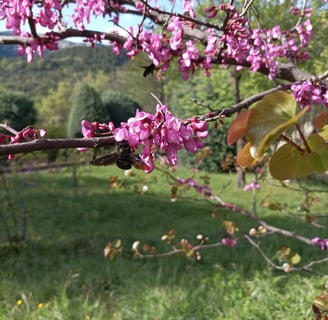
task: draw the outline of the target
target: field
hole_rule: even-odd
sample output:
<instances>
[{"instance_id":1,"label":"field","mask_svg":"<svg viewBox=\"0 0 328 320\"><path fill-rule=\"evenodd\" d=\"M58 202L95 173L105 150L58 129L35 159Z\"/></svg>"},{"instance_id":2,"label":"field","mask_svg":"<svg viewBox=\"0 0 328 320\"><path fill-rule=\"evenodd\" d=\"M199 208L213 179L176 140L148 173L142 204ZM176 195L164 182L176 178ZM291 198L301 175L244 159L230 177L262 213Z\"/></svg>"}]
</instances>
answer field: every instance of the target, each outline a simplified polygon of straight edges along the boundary
<instances>
[{"instance_id":1,"label":"field","mask_svg":"<svg viewBox=\"0 0 328 320\"><path fill-rule=\"evenodd\" d=\"M202 251L202 261L183 255L140 259L132 257L131 246L136 240L157 248L158 252L169 251L172 247L162 242L161 237L170 229L174 229L176 240L185 239L197 244L195 236L200 233L207 235L211 243L220 241L225 234L221 218L235 221L242 235L252 226L252 222L234 212L219 210L213 215L213 206L190 190L180 194L175 202L170 201L172 186L160 171L147 176L137 171L134 176L125 177L124 172L114 167L99 168L80 166L74 176L72 168L44 172L14 175L3 180L1 191L1 218L9 223L12 231L21 230L22 219L27 216L27 239L10 248L6 242L5 227L1 231L0 319L65 319L69 320L126 319L140 320L157 319L173 320L232 319L314 319L311 307L313 300L328 277L327 264L317 266L310 272L285 273L271 268L260 255L258 251L245 240L241 239L236 247L219 247ZM273 211L257 206L258 214L269 222L283 228L294 229L308 237L327 236L327 229L315 228L292 214L296 213L303 200L303 195L293 190L279 187L267 179L262 185L257 197L260 203L263 199L278 202L285 207L282 211ZM280 247L289 246L302 257L301 264L326 257L327 253L288 238L276 235L271 235L258 240L270 258L274 258ZM213 192L226 201L233 201L245 209L252 210L252 193L235 189L235 175L211 175L210 181ZM118 239L122 239L123 253L111 262L104 257L103 251L108 242L114 243ZM325 193L316 194L321 199L311 209L313 213L326 215L319 223L327 224L327 201ZM186 169L174 174L184 177L192 175ZM110 186L109 178L117 175L115 188ZM326 185L308 185L308 187L322 190ZM149 188L142 196L140 192L145 185ZM198 173L200 181L204 173ZM298 188L297 184L292 184L291 188Z\"/></svg>"}]
</instances>

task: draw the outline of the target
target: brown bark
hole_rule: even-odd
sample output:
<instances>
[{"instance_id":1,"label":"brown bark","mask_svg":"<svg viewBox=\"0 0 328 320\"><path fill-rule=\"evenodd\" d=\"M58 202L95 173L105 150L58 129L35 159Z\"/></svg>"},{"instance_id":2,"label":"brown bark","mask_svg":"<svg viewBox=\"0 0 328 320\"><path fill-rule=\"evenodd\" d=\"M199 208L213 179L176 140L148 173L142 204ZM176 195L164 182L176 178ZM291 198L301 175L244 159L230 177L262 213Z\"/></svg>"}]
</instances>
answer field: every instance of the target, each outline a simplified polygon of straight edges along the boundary
<instances>
[{"instance_id":1,"label":"brown bark","mask_svg":"<svg viewBox=\"0 0 328 320\"><path fill-rule=\"evenodd\" d=\"M230 71L232 86L233 95L234 99L234 103L237 104L241 101L240 94L239 85L241 77L241 73L235 69L237 68L233 66L233 67L230 68ZM244 169L238 166L236 167L237 173L237 186L238 188L242 188L246 184L246 180L245 173ZM240 152L243 147L245 143L244 139L239 139L236 146L237 148L237 154Z\"/></svg>"}]
</instances>

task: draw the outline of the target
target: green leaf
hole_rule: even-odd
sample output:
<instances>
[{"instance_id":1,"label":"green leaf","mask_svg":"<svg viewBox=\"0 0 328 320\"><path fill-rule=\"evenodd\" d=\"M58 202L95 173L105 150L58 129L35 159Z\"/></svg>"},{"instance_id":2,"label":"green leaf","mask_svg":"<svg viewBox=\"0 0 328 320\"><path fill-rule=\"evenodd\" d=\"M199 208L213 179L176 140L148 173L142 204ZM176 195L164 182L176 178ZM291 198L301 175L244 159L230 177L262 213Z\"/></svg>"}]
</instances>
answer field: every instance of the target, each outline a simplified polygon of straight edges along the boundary
<instances>
[{"instance_id":1,"label":"green leaf","mask_svg":"<svg viewBox=\"0 0 328 320\"><path fill-rule=\"evenodd\" d=\"M308 145L311 151L311 155L310 153L307 158L308 163L307 161L308 166L312 168L313 170L314 171L320 173L324 172L328 170L328 142L323 139L321 135L317 134L313 134L308 137L307 142Z\"/></svg>"},{"instance_id":2,"label":"green leaf","mask_svg":"<svg viewBox=\"0 0 328 320\"><path fill-rule=\"evenodd\" d=\"M297 253L293 253L290 258L290 262L292 265L296 265L297 264L301 261L301 256Z\"/></svg>"},{"instance_id":3,"label":"green leaf","mask_svg":"<svg viewBox=\"0 0 328 320\"><path fill-rule=\"evenodd\" d=\"M122 241L123 240L120 239L116 240L114 247L117 249L120 249L122 246Z\"/></svg>"},{"instance_id":4,"label":"green leaf","mask_svg":"<svg viewBox=\"0 0 328 320\"><path fill-rule=\"evenodd\" d=\"M277 179L282 180L305 177L313 173L313 168L309 167L308 162L306 159L307 155L303 154L293 146L286 144L281 147L273 154L269 163L269 169L272 176Z\"/></svg>"},{"instance_id":5,"label":"green leaf","mask_svg":"<svg viewBox=\"0 0 328 320\"><path fill-rule=\"evenodd\" d=\"M326 125L322 127L318 134L326 141L328 140L328 125Z\"/></svg>"},{"instance_id":6,"label":"green leaf","mask_svg":"<svg viewBox=\"0 0 328 320\"><path fill-rule=\"evenodd\" d=\"M250 152L253 158L257 160L261 160L265 151L272 143L275 140L285 131L290 127L296 124L300 117L303 116L307 109L303 109L299 114L295 115L296 111L296 101L291 95L281 91L280 91L264 96L263 100L256 104L256 105L252 111L248 124L248 134L251 144Z\"/></svg>"}]
</instances>

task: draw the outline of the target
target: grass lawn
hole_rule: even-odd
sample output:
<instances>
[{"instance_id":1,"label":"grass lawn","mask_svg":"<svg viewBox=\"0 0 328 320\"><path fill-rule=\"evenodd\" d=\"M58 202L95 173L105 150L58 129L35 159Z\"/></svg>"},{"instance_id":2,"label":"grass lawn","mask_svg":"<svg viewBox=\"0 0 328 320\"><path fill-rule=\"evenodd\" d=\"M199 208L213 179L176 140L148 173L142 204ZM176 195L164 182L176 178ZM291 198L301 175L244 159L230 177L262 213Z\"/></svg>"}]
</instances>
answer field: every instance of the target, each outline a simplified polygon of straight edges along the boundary
<instances>
[{"instance_id":1,"label":"grass lawn","mask_svg":"<svg viewBox=\"0 0 328 320\"><path fill-rule=\"evenodd\" d=\"M183 238L196 244L195 236L199 233L206 234L213 243L226 236L220 217L234 221L238 226L242 235L253 226L251 222L235 213L222 210L216 211L216 217L212 216L213 207L208 202L193 198L195 193L191 190L178 197L176 202L170 202L171 186L161 172L146 175L138 171L134 177L125 177L124 172L114 167L79 167L76 187L72 178L72 169L20 175L6 179L7 188L0 188L1 204L1 218L14 225L13 211L19 225L24 212L28 214L27 240L14 251L5 244L5 229L1 230L0 264L0 319L74 319L78 320L97 319L145 319L185 320L219 319L314 319L311 307L313 300L320 292L319 287L328 279L327 264L315 267L314 272L284 273L270 268L256 250L245 240L240 240L235 248L221 247L202 251L203 259L199 262L181 255L162 258L144 259L131 259L131 245L137 240L163 251L171 249L159 239L170 229L174 229L177 241ZM302 203L302 194L275 186L269 182L262 184L258 196L259 203L263 199L287 205L283 211L271 211L259 205L258 214L272 224L301 233L308 237L320 236L327 237L327 229L318 229L287 213L297 213L297 209ZM269 257L274 257L281 246L288 246L301 255L303 263L326 257L328 253L282 236L272 235L259 240ZM252 193L236 190L235 175L211 175L211 189L226 201L234 202L248 210L252 209ZM107 243L122 239L124 254L113 261L104 258L103 251ZM321 222L327 224L327 197L324 193L319 193L320 201L312 208L314 213L326 216ZM111 188L108 179L116 175L119 188ZM142 196L134 191L141 190L143 185L148 185L148 191ZM189 177L190 173L184 170L177 173L182 177ZM328 186L309 186L320 189Z\"/></svg>"}]
</instances>

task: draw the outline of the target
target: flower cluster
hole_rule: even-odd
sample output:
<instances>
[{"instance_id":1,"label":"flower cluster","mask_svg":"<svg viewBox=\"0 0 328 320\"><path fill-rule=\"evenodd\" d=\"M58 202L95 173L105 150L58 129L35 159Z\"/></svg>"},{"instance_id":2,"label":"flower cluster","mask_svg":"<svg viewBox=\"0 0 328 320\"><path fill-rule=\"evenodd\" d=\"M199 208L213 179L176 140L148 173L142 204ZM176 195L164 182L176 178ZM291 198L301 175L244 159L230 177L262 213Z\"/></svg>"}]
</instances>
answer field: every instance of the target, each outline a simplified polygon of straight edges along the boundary
<instances>
[{"instance_id":1,"label":"flower cluster","mask_svg":"<svg viewBox=\"0 0 328 320\"><path fill-rule=\"evenodd\" d=\"M58 50L58 43L59 39L53 35L53 31L56 27L60 28L67 23L61 21L63 15L59 13L63 10L63 2L59 0L49 0L40 2L36 5L36 1L22 0L0 1L0 20L5 20L7 29L12 31L14 35L21 36L25 38L30 38L27 46L20 45L18 49L19 55L26 54L28 62L32 62L35 51L42 57L45 49L50 50ZM112 18L115 23L119 23L119 17L117 12L123 12L127 10L120 5L118 1L91 0L89 1L77 0L74 8L74 12L72 16L72 20L76 28L81 31L85 30L85 23L89 25L91 15L97 17L107 14ZM33 32L38 31L39 27L49 29L41 38L21 29L25 25L27 21L34 24L34 28ZM86 42L91 42L92 46L96 42L100 42L103 36L96 34L86 39ZM111 10L107 10L110 5Z\"/></svg>"},{"instance_id":2,"label":"flower cluster","mask_svg":"<svg viewBox=\"0 0 328 320\"><path fill-rule=\"evenodd\" d=\"M32 15L32 1L25 1L16 0L12 1L1 1L0 6L0 20L6 20L6 28L12 30L15 35L20 35L21 31L21 25L26 23L26 22Z\"/></svg>"},{"instance_id":3,"label":"flower cluster","mask_svg":"<svg viewBox=\"0 0 328 320\"><path fill-rule=\"evenodd\" d=\"M309 18L299 24L294 31L282 31L279 25L270 29L258 28L252 30L248 18L241 17L234 6L226 4L216 6L212 5L204 10L210 19L214 19L219 12L224 12L229 19L225 25L223 33L219 34L213 27L208 29L205 49L201 52L192 40L184 41L185 30L195 28L192 22L183 19L179 16L173 16L169 21L167 28L170 34L161 33L157 35L149 31L145 31L139 28L130 28L128 37L124 45L129 57L133 57L138 54L140 50L146 52L156 67L163 71L167 70L169 61L173 58L178 58L179 68L184 80L188 79L190 74L194 72L197 66L203 68L205 75L209 77L212 66L212 60L220 52L223 63L229 64L229 60L235 60L239 66L248 66L254 72L266 67L270 79L274 79L278 69L278 59L286 57L292 57L297 61L308 59L310 55L304 50L312 39L312 26ZM190 11L192 2L184 1L185 9L191 17L195 17L194 13ZM310 17L311 11L307 10L305 16ZM292 8L293 14L304 14L301 12L297 12ZM114 52L121 52L115 45Z\"/></svg>"},{"instance_id":4,"label":"flower cluster","mask_svg":"<svg viewBox=\"0 0 328 320\"><path fill-rule=\"evenodd\" d=\"M146 172L149 173L154 169L154 153L157 149L163 152L167 155L167 161L169 165L173 166L177 165L177 152L184 147L188 152L195 153L200 147L201 149L204 145L201 139L208 137L208 130L206 121L200 121L196 118L192 119L187 125L184 125L181 120L172 115L168 110L167 106L163 105L157 105L157 110L154 115L141 111L137 111L135 117L130 118L127 122L122 122L120 128L114 128L114 124L100 124L96 122L89 122L85 120L82 121L82 133L84 137L88 138L105 134L113 134L115 141L119 142L123 141L127 141L132 150L136 150L140 145L144 148L139 156L146 165Z\"/></svg>"},{"instance_id":5,"label":"flower cluster","mask_svg":"<svg viewBox=\"0 0 328 320\"><path fill-rule=\"evenodd\" d=\"M242 190L246 192L250 190L254 191L258 189L260 189L260 185L257 183L251 182L250 184L244 186L246 187L242 188L244 189Z\"/></svg>"},{"instance_id":6,"label":"flower cluster","mask_svg":"<svg viewBox=\"0 0 328 320\"><path fill-rule=\"evenodd\" d=\"M59 37L55 36L53 32L50 32L45 34L42 38L34 38L34 39L30 41L28 46L19 45L18 48L18 55L22 56L26 53L28 63L33 61L35 52L37 52L41 58L43 58L45 49L46 50L58 50L59 46L58 47ZM26 35L28 37L30 36L27 32Z\"/></svg>"},{"instance_id":7,"label":"flower cluster","mask_svg":"<svg viewBox=\"0 0 328 320\"><path fill-rule=\"evenodd\" d=\"M291 15L302 17L294 28L290 30L282 30L280 26L275 26L270 29L260 28L252 28L250 21L245 14L240 14L233 5L225 3L218 5L212 5L204 9L209 19L208 23L199 29L195 29L195 21L194 0L183 0L183 6L184 16L172 14L168 19L158 34L141 26L128 28L125 43L120 36L118 40L112 39L112 46L114 54L121 54L124 49L129 58L133 58L141 52L145 52L151 60L158 71L163 72L167 70L172 59L176 59L184 80L187 80L197 67L202 68L206 76L210 76L214 59L224 64L237 64L238 68L246 67L255 72L260 70L267 73L270 79L274 79L278 71L278 60L285 58L292 59L297 62L310 58L306 50L312 38L313 28L310 20L312 8L298 9L292 6ZM65 2L58 0L50 0L38 2L26 0L8 0L0 2L0 20L6 21L6 28L12 31L14 35L20 36L28 39L28 45L20 45L17 52L21 55L26 54L29 62L33 61L33 57L36 52L42 57L44 50L58 50L59 37L53 32L57 26L59 31L67 24L63 20L63 8ZM119 24L119 15L128 11L127 7L121 5L120 0L75 0L72 22L78 30L84 31L92 16L109 16L115 24ZM328 94L321 84L307 79L304 83L295 84L292 88L293 94L298 102L303 106L313 103L328 105ZM138 1L133 4L137 11L144 16L154 16L154 11L144 3ZM85 42L93 44L104 39L105 35L96 32L93 36L87 36ZM35 35L40 26L49 30L40 37ZM30 32L22 31L22 26L28 24L34 25ZM217 16L224 17L222 28L217 25ZM203 49L196 44L198 40L205 45ZM189 35L195 33L194 39Z\"/></svg>"},{"instance_id":8,"label":"flower cluster","mask_svg":"<svg viewBox=\"0 0 328 320\"><path fill-rule=\"evenodd\" d=\"M237 239L235 238L224 238L222 239L221 240L221 244L225 246L232 247L236 246L237 244Z\"/></svg>"},{"instance_id":9,"label":"flower cluster","mask_svg":"<svg viewBox=\"0 0 328 320\"><path fill-rule=\"evenodd\" d=\"M296 28L296 32L282 31L278 25L269 30L262 28L252 29L249 24L249 20L244 17L241 17L234 7L230 5L223 4L216 7L212 6L207 11L211 17L216 15L213 13L222 10L227 12L230 17L220 41L225 44L225 48L222 52L223 62L227 62L231 59L235 59L240 66L245 66L248 62L250 70L255 72L262 68L268 69L268 75L270 79L274 79L277 73L278 65L277 58L290 57L294 57L297 61L304 60L309 58L309 54L303 50L308 45L312 38L312 26L310 20L305 21Z\"/></svg>"},{"instance_id":10,"label":"flower cluster","mask_svg":"<svg viewBox=\"0 0 328 320\"><path fill-rule=\"evenodd\" d=\"M30 33L22 30L22 26L26 24L27 20L35 25L35 31L37 26L53 30L59 22L58 18L57 9L59 12L62 8L61 1L57 0L50 0L44 1L42 5L34 7L34 1L10 0L12 1L1 1L0 6L0 20L6 20L6 28L13 31L13 34L27 38L32 38ZM25 46L20 45L18 48L18 55L26 54L28 62L32 62L34 53L38 52L41 58L45 49L52 50L58 50L58 37L55 37L51 31L45 34L42 38L35 38L29 41L29 45ZM32 10L39 9L36 13Z\"/></svg>"},{"instance_id":11,"label":"flower cluster","mask_svg":"<svg viewBox=\"0 0 328 320\"><path fill-rule=\"evenodd\" d=\"M312 239L312 243L321 248L321 250L326 251L328 251L328 239L318 238L320 237L316 237Z\"/></svg>"},{"instance_id":12,"label":"flower cluster","mask_svg":"<svg viewBox=\"0 0 328 320\"><path fill-rule=\"evenodd\" d=\"M96 16L105 14L106 6L106 2L103 0L92 0L86 1L76 0L76 5L74 9L75 13L73 15L73 19L74 23L79 30L84 30L84 19L89 25L90 21L90 16L92 12L95 16Z\"/></svg>"},{"instance_id":13,"label":"flower cluster","mask_svg":"<svg viewBox=\"0 0 328 320\"><path fill-rule=\"evenodd\" d=\"M27 128L17 132L16 131L14 135L7 135L0 133L0 144L4 144L5 142L9 140L9 144L21 143L21 142L34 140L45 137L47 133L45 129L35 129L31 127L27 127ZM11 160L15 157L12 153L11 155L8 156L8 159Z\"/></svg>"},{"instance_id":14,"label":"flower cluster","mask_svg":"<svg viewBox=\"0 0 328 320\"><path fill-rule=\"evenodd\" d=\"M122 48L126 49L128 57L133 57L141 51L146 52L156 67L162 71L166 71L170 59L177 58L179 65L179 69L186 80L198 65L203 69L208 76L212 59L220 51L223 64L231 59L235 60L240 66L249 66L252 71L256 71L264 67L268 69L268 74L271 79L275 77L277 72L277 58L290 57L300 60L308 58L308 54L304 50L312 38L312 26L309 18L312 11L301 12L292 7L292 14L304 15L307 19L298 25L294 31L281 31L279 25L267 30L262 28L252 29L248 20L245 16L241 16L233 5L223 4L210 6L204 10L210 19L215 19L219 12L228 17L222 34L215 32L213 27L208 29L208 38L203 40L208 44L202 53L204 57L200 58L200 53L193 40L184 41L185 30L195 28L192 20L184 19L180 16L173 16L168 21L167 27L168 35L164 32L157 34L147 30L143 30L141 26L135 28L131 27L124 46L114 42L114 52L120 53ZM29 35L22 33L21 26L29 19L35 24L51 30L62 24L61 18L62 3L58 0L48 0L43 2L38 6L33 6L33 1L25 1L11 0L0 3L0 19L6 19L6 28L13 30L14 34L29 37ZM90 0L90 1L77 0L72 17L73 22L78 30L85 30L85 23L90 23L90 16L116 15L113 19L117 24L119 20L119 12L125 12L126 8L120 5L119 1ZM183 9L186 15L193 19L196 18L192 0L183 0ZM31 52L43 50L43 43L31 43L31 48L26 52L31 62ZM47 49L55 50L58 40L50 37L47 41ZM149 9L137 1L136 6L137 10L143 13ZM98 41L102 38L94 36L91 41Z\"/></svg>"},{"instance_id":15,"label":"flower cluster","mask_svg":"<svg viewBox=\"0 0 328 320\"><path fill-rule=\"evenodd\" d=\"M179 184L186 185L193 188L199 193L204 195L208 197L212 195L210 186L207 184L203 185L203 186L198 183L197 180L194 179L190 177L191 178L181 178L177 181L178 183Z\"/></svg>"},{"instance_id":16,"label":"flower cluster","mask_svg":"<svg viewBox=\"0 0 328 320\"><path fill-rule=\"evenodd\" d=\"M297 102L299 102L302 108L303 108L312 104L324 104L328 108L328 92L326 87L322 83L308 79L300 83L294 84L291 86L292 94L295 98Z\"/></svg>"}]
</instances>

